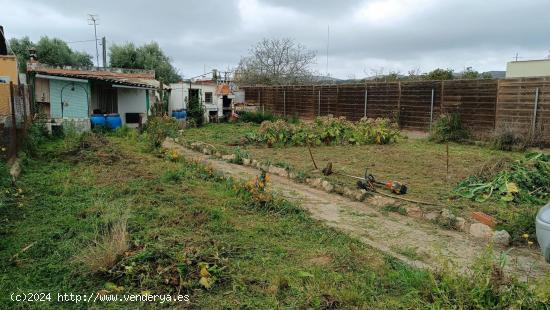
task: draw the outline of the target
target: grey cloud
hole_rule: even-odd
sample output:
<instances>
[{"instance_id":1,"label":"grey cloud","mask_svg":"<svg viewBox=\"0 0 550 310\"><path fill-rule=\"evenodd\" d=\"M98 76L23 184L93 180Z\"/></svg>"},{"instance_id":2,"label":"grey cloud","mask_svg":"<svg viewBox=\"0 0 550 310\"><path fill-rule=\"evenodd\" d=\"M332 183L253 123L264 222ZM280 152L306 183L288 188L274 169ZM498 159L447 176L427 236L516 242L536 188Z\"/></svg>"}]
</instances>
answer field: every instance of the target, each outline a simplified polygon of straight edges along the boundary
<instances>
[{"instance_id":1,"label":"grey cloud","mask_svg":"<svg viewBox=\"0 0 550 310\"><path fill-rule=\"evenodd\" d=\"M137 44L153 41L158 41L186 77L202 73L207 68L235 66L252 45L263 37L291 37L318 52L316 70L325 73L327 25L330 25L329 70L333 76L344 77L351 75L361 77L371 68L386 68L403 72L413 68L429 70L435 67L449 67L460 70L466 66L473 66L480 70L502 70L515 52L525 57L545 57L550 47L550 20L546 17L550 9L550 1L542 0L515 1L511 0L448 0L444 1L426 0L392 0L300 1L282 0L204 1L131 1L127 0L109 1L100 0L91 2L54 0L49 1L21 0L16 1L0 0L0 20L4 25L8 37L28 35L35 41L44 35L55 36L70 41L93 39L93 29L87 25L86 13L100 14L99 36L105 35L110 43L133 42ZM392 6L390 12L376 11L368 14L381 18L375 23L353 18L366 4L388 2L398 5L401 15L397 16ZM95 54L93 43L74 43L72 47ZM243 15L239 10L244 6L258 8Z\"/></svg>"}]
</instances>

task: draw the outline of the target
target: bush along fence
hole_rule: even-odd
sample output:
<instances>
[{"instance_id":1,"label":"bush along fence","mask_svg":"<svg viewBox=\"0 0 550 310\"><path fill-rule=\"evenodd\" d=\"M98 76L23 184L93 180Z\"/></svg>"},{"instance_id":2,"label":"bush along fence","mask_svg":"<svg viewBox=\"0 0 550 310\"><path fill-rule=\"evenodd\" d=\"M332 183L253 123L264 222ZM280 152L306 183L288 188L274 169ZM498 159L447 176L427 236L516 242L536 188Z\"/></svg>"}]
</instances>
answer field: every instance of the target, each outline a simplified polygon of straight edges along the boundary
<instances>
[{"instance_id":1,"label":"bush along fence","mask_svg":"<svg viewBox=\"0 0 550 310\"><path fill-rule=\"evenodd\" d=\"M415 130L428 131L441 113L458 113L463 124L475 136L485 136L496 131L510 130L519 135L528 135L539 142L550 143L550 125L543 126L550 123L550 78L522 78L520 79L490 80L409 81L383 82L367 82L358 84L310 85L288 86L244 86L246 104L257 106L262 111L268 111L276 115L306 119L313 119L318 116L332 115L345 117L349 120L356 121L366 116L370 118L387 117L395 119L401 128Z\"/></svg>"}]
</instances>

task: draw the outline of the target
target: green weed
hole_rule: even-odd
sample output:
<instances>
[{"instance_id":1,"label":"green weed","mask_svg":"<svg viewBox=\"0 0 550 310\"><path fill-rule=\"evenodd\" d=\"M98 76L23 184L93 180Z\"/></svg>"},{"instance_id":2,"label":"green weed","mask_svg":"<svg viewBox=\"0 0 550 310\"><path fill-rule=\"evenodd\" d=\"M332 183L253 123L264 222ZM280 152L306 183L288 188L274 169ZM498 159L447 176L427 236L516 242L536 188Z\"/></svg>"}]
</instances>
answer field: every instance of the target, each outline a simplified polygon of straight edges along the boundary
<instances>
[{"instance_id":1,"label":"green weed","mask_svg":"<svg viewBox=\"0 0 550 310\"><path fill-rule=\"evenodd\" d=\"M466 140L470 137L469 131L463 128L460 117L460 114L456 113L452 113L450 114L442 114L435 123L430 133L430 139L438 143L447 142L462 142Z\"/></svg>"}]
</instances>

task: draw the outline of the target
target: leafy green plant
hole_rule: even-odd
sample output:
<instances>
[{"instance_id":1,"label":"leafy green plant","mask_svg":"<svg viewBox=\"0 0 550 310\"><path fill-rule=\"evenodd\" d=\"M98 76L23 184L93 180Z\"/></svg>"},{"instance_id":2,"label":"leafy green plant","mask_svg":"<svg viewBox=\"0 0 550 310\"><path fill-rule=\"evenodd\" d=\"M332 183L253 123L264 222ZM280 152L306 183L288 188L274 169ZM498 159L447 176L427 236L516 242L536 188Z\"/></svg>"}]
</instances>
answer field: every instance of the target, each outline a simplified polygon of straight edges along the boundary
<instances>
[{"instance_id":1,"label":"leafy green plant","mask_svg":"<svg viewBox=\"0 0 550 310\"><path fill-rule=\"evenodd\" d=\"M518 241L523 233L533 234L535 230L534 218L539 206L547 203L550 191L550 155L539 153L529 153L521 160L514 161L498 172L492 173L483 173L469 177L458 184L454 191L457 196L473 200L481 203L491 200L500 202L504 207L497 209L497 217L501 223L501 227L511 234L513 241ZM519 210L511 210L505 207L511 204L518 206Z\"/></svg>"},{"instance_id":2,"label":"leafy green plant","mask_svg":"<svg viewBox=\"0 0 550 310\"><path fill-rule=\"evenodd\" d=\"M242 111L238 113L239 117L238 120L239 122L252 123L260 124L265 121L275 121L277 118L271 112L251 111Z\"/></svg>"},{"instance_id":3,"label":"leafy green plant","mask_svg":"<svg viewBox=\"0 0 550 310\"><path fill-rule=\"evenodd\" d=\"M28 129L27 135L23 141L23 148L30 156L35 155L38 149L38 146L49 138L49 134L45 125L44 121L39 119L34 122L31 125Z\"/></svg>"},{"instance_id":4,"label":"leafy green plant","mask_svg":"<svg viewBox=\"0 0 550 310\"><path fill-rule=\"evenodd\" d=\"M296 145L300 146L307 145L331 145L352 144L356 145L369 144L387 144L396 142L400 138L400 133L396 124L386 119L363 119L355 123L348 121L341 117L337 118L330 116L316 118L313 123L305 122L299 122L295 124L291 124L283 120L278 120L274 122L267 121L263 122L257 133L249 133L245 135L245 139L250 143L265 143L270 147L276 145Z\"/></svg>"},{"instance_id":5,"label":"leafy green plant","mask_svg":"<svg viewBox=\"0 0 550 310\"><path fill-rule=\"evenodd\" d=\"M471 199L479 202L483 202L491 198L495 198L505 202L528 203L542 204L546 203L550 190L550 156L542 153L528 153L524 159L513 162L508 170L503 170L498 173L491 179L484 179L479 176L471 176L465 180L459 183L454 192L461 197Z\"/></svg>"},{"instance_id":6,"label":"leafy green plant","mask_svg":"<svg viewBox=\"0 0 550 310\"><path fill-rule=\"evenodd\" d=\"M145 127L146 137L149 144L152 149L155 149L161 146L162 143L166 137L172 137L176 136L178 128L178 123L176 119L165 116L160 117L153 117L149 119Z\"/></svg>"},{"instance_id":7,"label":"leafy green plant","mask_svg":"<svg viewBox=\"0 0 550 310\"><path fill-rule=\"evenodd\" d=\"M406 215L407 213L406 209L403 206L399 205L392 204L388 204L383 207L382 210L388 212L392 212L397 213L402 215Z\"/></svg>"},{"instance_id":8,"label":"leafy green plant","mask_svg":"<svg viewBox=\"0 0 550 310\"><path fill-rule=\"evenodd\" d=\"M205 113L204 107L202 105L200 96L196 96L198 97L193 98L188 101L188 111L187 109L188 120L192 120L193 126L194 127L201 127L204 125L205 119L204 113Z\"/></svg>"},{"instance_id":9,"label":"leafy green plant","mask_svg":"<svg viewBox=\"0 0 550 310\"><path fill-rule=\"evenodd\" d=\"M248 158L250 157L249 153L245 150L239 147L236 147L234 150L233 155L234 153L234 157L230 162L237 164L243 164L243 159Z\"/></svg>"},{"instance_id":10,"label":"leafy green plant","mask_svg":"<svg viewBox=\"0 0 550 310\"><path fill-rule=\"evenodd\" d=\"M464 141L468 139L470 135L467 129L464 128L463 129L459 113L453 113L449 114L444 114L440 116L434 125L430 134L430 139L434 141L439 143L452 141L453 142L460 142Z\"/></svg>"},{"instance_id":11,"label":"leafy green plant","mask_svg":"<svg viewBox=\"0 0 550 310\"><path fill-rule=\"evenodd\" d=\"M135 138L137 135L137 131L134 129L125 124L123 124L123 125L115 129L116 130L112 133L117 137L130 138Z\"/></svg>"}]
</instances>

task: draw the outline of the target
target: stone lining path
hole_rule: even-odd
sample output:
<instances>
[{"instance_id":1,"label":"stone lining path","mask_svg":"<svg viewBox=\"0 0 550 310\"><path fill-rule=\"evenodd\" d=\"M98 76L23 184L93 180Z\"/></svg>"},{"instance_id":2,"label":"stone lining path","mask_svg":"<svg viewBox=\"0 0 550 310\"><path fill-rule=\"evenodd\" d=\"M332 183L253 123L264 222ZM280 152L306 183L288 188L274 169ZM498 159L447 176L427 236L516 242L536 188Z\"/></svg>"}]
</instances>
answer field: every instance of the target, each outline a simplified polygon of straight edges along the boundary
<instances>
[{"instance_id":1,"label":"stone lining path","mask_svg":"<svg viewBox=\"0 0 550 310\"><path fill-rule=\"evenodd\" d=\"M274 191L290 200L298 201L301 206L310 212L312 217L326 224L350 235L373 247L410 265L421 268L436 268L445 262L450 262L462 270L466 270L472 266L478 256L484 251L486 244L464 233L443 229L430 223L394 213L381 212L378 207L370 207L366 202L356 202L335 194L328 193L277 175L271 175L271 186ZM550 277L550 264L546 264L538 251L522 248L512 248L508 254L506 272L512 272L524 281L536 278ZM229 163L189 149L172 141L168 140L163 143L164 148L175 149L188 159L201 161L218 171L238 179L247 181L258 175L259 171L255 168ZM505 250L496 248L494 252L497 257Z\"/></svg>"}]
</instances>

